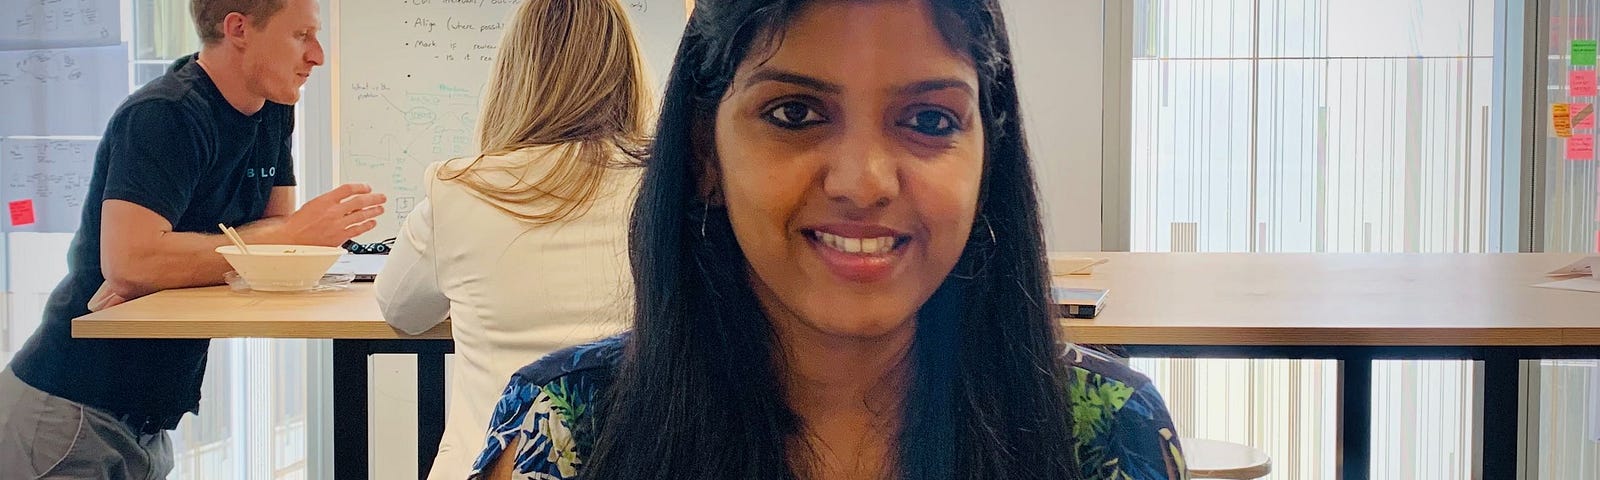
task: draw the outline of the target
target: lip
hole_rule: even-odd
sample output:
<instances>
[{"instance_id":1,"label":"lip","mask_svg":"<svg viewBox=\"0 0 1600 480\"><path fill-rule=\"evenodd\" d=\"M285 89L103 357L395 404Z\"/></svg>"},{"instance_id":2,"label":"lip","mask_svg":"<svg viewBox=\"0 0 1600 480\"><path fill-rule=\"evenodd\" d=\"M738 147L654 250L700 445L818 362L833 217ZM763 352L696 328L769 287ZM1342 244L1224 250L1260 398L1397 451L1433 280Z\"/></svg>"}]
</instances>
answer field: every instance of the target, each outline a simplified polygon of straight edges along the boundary
<instances>
[{"instance_id":1,"label":"lip","mask_svg":"<svg viewBox=\"0 0 1600 480\"><path fill-rule=\"evenodd\" d=\"M819 259L831 273L843 280L854 283L872 283L887 279L897 270L914 239L911 235L882 225L855 223L838 223L801 228L800 232ZM879 254L863 254L842 252L822 243L814 234L816 232L852 238L892 237L896 240L890 252Z\"/></svg>"}]
</instances>

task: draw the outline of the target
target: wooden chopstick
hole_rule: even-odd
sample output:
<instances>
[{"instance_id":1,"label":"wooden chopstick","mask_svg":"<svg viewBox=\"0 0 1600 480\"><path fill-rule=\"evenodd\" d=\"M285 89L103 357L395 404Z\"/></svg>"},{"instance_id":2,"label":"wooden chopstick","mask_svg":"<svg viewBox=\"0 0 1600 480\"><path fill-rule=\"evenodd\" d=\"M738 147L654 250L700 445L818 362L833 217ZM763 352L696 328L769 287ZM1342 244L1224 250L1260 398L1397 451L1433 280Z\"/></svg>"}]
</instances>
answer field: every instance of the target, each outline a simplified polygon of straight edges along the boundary
<instances>
[{"instance_id":1,"label":"wooden chopstick","mask_svg":"<svg viewBox=\"0 0 1600 480\"><path fill-rule=\"evenodd\" d=\"M218 226L222 231L243 254L249 255L250 253L246 244L235 230L223 224L219 223Z\"/></svg>"}]
</instances>

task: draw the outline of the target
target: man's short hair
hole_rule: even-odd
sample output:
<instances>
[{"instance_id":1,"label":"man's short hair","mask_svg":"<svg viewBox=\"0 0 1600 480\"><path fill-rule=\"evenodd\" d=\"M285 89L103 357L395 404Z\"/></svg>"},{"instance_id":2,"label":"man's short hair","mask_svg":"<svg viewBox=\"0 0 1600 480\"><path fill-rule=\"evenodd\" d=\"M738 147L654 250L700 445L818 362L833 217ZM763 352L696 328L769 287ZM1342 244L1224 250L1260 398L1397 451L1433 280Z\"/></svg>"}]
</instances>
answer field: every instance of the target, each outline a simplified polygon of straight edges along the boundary
<instances>
[{"instance_id":1,"label":"man's short hair","mask_svg":"<svg viewBox=\"0 0 1600 480\"><path fill-rule=\"evenodd\" d=\"M196 29L203 44L211 45L221 41L224 37L220 24L229 13L238 12L250 18L252 26L259 28L285 5L285 0L191 0L191 13L196 25Z\"/></svg>"}]
</instances>

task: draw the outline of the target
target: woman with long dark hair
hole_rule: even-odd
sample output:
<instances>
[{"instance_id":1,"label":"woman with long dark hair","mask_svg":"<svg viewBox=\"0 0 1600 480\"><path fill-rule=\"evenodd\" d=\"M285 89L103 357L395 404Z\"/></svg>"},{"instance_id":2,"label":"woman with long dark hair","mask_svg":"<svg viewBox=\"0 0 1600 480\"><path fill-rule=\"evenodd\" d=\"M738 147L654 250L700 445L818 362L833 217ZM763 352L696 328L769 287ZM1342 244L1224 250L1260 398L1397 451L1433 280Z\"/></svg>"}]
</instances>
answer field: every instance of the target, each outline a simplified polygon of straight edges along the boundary
<instances>
[{"instance_id":1,"label":"woman with long dark hair","mask_svg":"<svg viewBox=\"0 0 1600 480\"><path fill-rule=\"evenodd\" d=\"M555 354L518 371L505 391L474 473L482 478L687 479L993 479L1184 478L1182 456L1162 400L1145 377L1061 342L1051 300L1036 194L1023 132L1004 22L996 0L700 0L691 16L665 95L658 131L632 219L630 247L637 299L632 333Z\"/></svg>"}]
</instances>

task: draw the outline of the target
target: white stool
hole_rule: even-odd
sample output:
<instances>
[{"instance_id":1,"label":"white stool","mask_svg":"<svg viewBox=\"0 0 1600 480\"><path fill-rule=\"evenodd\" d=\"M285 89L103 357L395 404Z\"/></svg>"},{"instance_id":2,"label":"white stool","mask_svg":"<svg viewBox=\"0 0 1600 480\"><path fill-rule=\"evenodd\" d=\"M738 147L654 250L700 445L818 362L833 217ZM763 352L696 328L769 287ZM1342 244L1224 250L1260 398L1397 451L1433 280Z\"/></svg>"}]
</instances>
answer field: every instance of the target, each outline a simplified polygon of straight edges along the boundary
<instances>
[{"instance_id":1,"label":"white stool","mask_svg":"<svg viewBox=\"0 0 1600 480\"><path fill-rule=\"evenodd\" d=\"M1182 438L1180 442L1183 450L1188 472L1193 479L1201 479L1252 480L1261 478L1271 473L1271 461L1269 456L1260 450L1241 444L1204 439Z\"/></svg>"}]
</instances>

